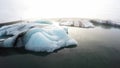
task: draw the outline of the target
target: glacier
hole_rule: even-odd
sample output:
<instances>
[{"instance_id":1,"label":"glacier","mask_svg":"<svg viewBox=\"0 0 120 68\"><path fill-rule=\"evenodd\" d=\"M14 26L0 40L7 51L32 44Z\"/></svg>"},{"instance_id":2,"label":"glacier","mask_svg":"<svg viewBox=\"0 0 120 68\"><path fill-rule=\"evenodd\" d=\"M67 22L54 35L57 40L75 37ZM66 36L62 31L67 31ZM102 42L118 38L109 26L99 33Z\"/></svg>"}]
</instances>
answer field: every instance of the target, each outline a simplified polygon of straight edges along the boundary
<instances>
[{"instance_id":1,"label":"glacier","mask_svg":"<svg viewBox=\"0 0 120 68\"><path fill-rule=\"evenodd\" d=\"M68 30L65 26L65 28L58 25L55 25L54 23L46 21L34 21L32 22L24 22L8 25L2 26L0 29L0 37L5 36L9 36L8 38L2 39L1 40L3 41L0 41L0 47L5 47L9 48L13 47L16 48L23 47L27 50L38 52L52 52L62 47L65 47L73 45L77 45L77 41L71 38L67 33L68 33Z\"/></svg>"}]
</instances>

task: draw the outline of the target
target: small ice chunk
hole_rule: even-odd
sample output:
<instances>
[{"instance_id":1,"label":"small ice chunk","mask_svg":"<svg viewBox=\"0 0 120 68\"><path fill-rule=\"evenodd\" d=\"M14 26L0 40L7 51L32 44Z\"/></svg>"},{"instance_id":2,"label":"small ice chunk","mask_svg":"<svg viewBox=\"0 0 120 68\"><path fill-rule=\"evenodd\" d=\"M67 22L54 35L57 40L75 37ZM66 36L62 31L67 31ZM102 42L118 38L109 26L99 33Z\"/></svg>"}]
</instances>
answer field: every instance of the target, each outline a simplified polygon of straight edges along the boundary
<instances>
[{"instance_id":1,"label":"small ice chunk","mask_svg":"<svg viewBox=\"0 0 120 68\"><path fill-rule=\"evenodd\" d=\"M81 21L83 26L81 27L88 28L93 28L94 26L90 21L86 20L83 20Z\"/></svg>"},{"instance_id":2,"label":"small ice chunk","mask_svg":"<svg viewBox=\"0 0 120 68\"><path fill-rule=\"evenodd\" d=\"M75 45L79 44L73 39L69 39L66 43L66 46Z\"/></svg>"}]
</instances>

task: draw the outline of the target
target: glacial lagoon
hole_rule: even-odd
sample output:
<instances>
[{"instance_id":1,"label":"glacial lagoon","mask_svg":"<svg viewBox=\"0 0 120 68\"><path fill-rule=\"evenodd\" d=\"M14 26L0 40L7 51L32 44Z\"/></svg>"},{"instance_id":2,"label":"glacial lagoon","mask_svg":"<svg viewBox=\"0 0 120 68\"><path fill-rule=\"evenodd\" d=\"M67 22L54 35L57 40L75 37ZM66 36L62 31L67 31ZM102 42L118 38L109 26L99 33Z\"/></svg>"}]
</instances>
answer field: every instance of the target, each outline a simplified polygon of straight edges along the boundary
<instances>
[{"instance_id":1,"label":"glacial lagoon","mask_svg":"<svg viewBox=\"0 0 120 68\"><path fill-rule=\"evenodd\" d=\"M68 47L59 49L52 53L40 52L33 52L27 51L22 48L15 49L13 48L0 48L0 68L119 68L120 66L120 29L118 28L113 27L109 26L98 25L94 28L86 28L72 27L68 27L68 34L78 42L78 46Z\"/></svg>"}]
</instances>

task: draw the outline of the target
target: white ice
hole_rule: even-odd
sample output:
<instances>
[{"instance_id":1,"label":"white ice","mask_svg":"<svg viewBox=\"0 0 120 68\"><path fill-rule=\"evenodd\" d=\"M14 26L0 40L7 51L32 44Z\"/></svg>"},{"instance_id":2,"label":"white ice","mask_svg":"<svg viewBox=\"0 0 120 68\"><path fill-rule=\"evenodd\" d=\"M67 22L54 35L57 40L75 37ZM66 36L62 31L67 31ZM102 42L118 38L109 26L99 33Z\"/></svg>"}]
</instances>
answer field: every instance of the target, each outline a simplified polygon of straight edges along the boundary
<instances>
[{"instance_id":1,"label":"white ice","mask_svg":"<svg viewBox=\"0 0 120 68\"><path fill-rule=\"evenodd\" d=\"M104 24L111 25L112 26L116 26L120 27L120 22L118 21L107 20L103 20L95 19L97 20L92 20L93 23Z\"/></svg>"},{"instance_id":2,"label":"white ice","mask_svg":"<svg viewBox=\"0 0 120 68\"><path fill-rule=\"evenodd\" d=\"M17 47L21 47L24 46L26 50L29 50L38 52L42 51L49 52L53 52L53 51L62 47L64 47L72 45L77 45L77 42L73 39L67 34L68 30L67 28L64 28L57 25L57 26L52 23L47 23L46 21L45 25L43 22L36 22L30 23L22 22L24 23L20 23L11 25L4 26L0 28L0 36L3 36L12 35L12 36L8 38L3 41L3 45L0 45L2 47L14 47L14 45L16 41L17 38L17 42L15 46ZM23 33L24 34L20 37L18 36Z\"/></svg>"},{"instance_id":3,"label":"white ice","mask_svg":"<svg viewBox=\"0 0 120 68\"><path fill-rule=\"evenodd\" d=\"M60 25L63 26L72 26L76 27L89 28L93 28L94 26L90 21L86 20L79 20L75 21L71 21L61 22Z\"/></svg>"}]
</instances>

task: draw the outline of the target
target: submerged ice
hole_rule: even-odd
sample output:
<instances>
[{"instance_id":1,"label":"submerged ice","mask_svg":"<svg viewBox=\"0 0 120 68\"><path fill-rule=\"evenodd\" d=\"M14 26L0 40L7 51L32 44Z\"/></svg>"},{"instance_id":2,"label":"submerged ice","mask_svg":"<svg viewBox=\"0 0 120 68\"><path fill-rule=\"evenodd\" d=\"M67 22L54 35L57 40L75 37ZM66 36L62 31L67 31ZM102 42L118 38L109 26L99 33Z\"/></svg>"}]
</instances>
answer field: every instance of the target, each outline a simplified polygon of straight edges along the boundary
<instances>
[{"instance_id":1,"label":"submerged ice","mask_svg":"<svg viewBox=\"0 0 120 68\"><path fill-rule=\"evenodd\" d=\"M3 40L0 46L3 47L22 47L24 46L26 50L36 51L37 52L42 51L42 52L44 51L49 52L53 52L53 51L62 47L70 46L71 45L77 45L77 42L73 39L67 34L68 30L67 32L67 28L62 28L64 27L57 26L52 23L44 21L37 21L33 23L25 23L27 22L19 23L11 25L4 26L0 28L0 36L11 36Z\"/></svg>"}]
</instances>

